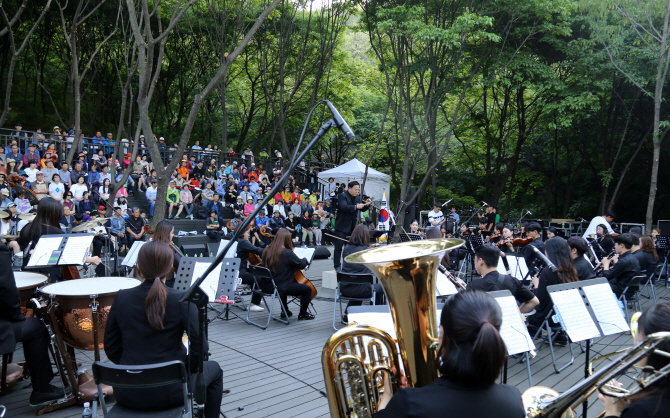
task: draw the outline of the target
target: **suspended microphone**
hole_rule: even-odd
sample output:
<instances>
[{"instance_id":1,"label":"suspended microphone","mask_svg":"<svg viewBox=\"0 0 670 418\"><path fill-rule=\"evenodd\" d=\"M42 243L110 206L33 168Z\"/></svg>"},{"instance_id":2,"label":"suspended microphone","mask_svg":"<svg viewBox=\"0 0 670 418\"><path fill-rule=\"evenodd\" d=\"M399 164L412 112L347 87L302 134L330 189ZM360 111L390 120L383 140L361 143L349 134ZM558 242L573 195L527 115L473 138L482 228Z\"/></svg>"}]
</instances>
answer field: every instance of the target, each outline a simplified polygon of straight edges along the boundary
<instances>
[{"instance_id":1,"label":"suspended microphone","mask_svg":"<svg viewBox=\"0 0 670 418\"><path fill-rule=\"evenodd\" d=\"M354 140L355 135L349 126L339 112L334 106L331 102L326 100L325 103L330 110L334 120L336 127L342 131L346 138L350 141Z\"/></svg>"},{"instance_id":2,"label":"suspended microphone","mask_svg":"<svg viewBox=\"0 0 670 418\"><path fill-rule=\"evenodd\" d=\"M533 215L531 214L533 213L527 210L527 214Z\"/></svg>"},{"instance_id":3,"label":"suspended microphone","mask_svg":"<svg viewBox=\"0 0 670 418\"><path fill-rule=\"evenodd\" d=\"M442 203L442 207L443 207L450 203L453 199L454 198L450 199L443 204Z\"/></svg>"},{"instance_id":4,"label":"suspended microphone","mask_svg":"<svg viewBox=\"0 0 670 418\"><path fill-rule=\"evenodd\" d=\"M486 202L485 201L481 201L481 203L482 203L486 206L492 206L490 205Z\"/></svg>"},{"instance_id":5,"label":"suspended microphone","mask_svg":"<svg viewBox=\"0 0 670 418\"><path fill-rule=\"evenodd\" d=\"M547 268L551 269L553 272L557 272L557 267L540 251L535 246L531 245L530 246L538 258L540 258Z\"/></svg>"}]
</instances>

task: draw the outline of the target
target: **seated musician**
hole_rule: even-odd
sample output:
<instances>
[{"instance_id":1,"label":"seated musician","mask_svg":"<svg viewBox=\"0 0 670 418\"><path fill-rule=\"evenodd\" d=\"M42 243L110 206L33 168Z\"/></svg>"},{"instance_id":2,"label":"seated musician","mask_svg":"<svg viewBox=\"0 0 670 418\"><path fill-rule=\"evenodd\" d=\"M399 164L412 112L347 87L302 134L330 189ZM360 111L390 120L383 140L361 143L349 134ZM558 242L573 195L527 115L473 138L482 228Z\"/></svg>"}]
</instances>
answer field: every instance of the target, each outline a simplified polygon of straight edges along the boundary
<instances>
[{"instance_id":1,"label":"seated musician","mask_svg":"<svg viewBox=\"0 0 670 418\"><path fill-rule=\"evenodd\" d=\"M599 393L599 398L602 402L605 410L605 418L621 417L626 418L658 418L670 416L670 379L665 377L645 388L635 395L621 399L611 398ZM638 343L647 336L659 332L670 332L670 302L666 301L652 305L643 312L638 321L638 331L633 342ZM651 367L655 370L659 370L667 366L670 361L668 357L661 354L652 354L637 363L638 368ZM658 346L657 350L666 353L670 352L670 342L666 341ZM617 386L621 386L616 382L610 382Z\"/></svg>"},{"instance_id":2,"label":"seated musician","mask_svg":"<svg viewBox=\"0 0 670 418\"><path fill-rule=\"evenodd\" d=\"M567 242L571 252L571 257L573 261L579 280L582 281L595 278L595 272L589 261L584 258L584 256L588 248L586 240L580 237L574 236L568 239Z\"/></svg>"},{"instance_id":3,"label":"seated musician","mask_svg":"<svg viewBox=\"0 0 670 418\"><path fill-rule=\"evenodd\" d=\"M275 206L272 219L270 217L269 224L270 226L273 234L276 234L278 230L285 227L285 223L284 218L281 213L279 207Z\"/></svg>"},{"instance_id":4,"label":"seated musician","mask_svg":"<svg viewBox=\"0 0 670 418\"><path fill-rule=\"evenodd\" d=\"M648 236L641 236L640 239L640 247L638 260L640 260L643 255L646 259L647 266L646 271L647 278L651 278L659 262L660 258L654 246L654 243L652 238ZM637 253L633 254L637 256Z\"/></svg>"},{"instance_id":5,"label":"seated musician","mask_svg":"<svg viewBox=\"0 0 670 418\"><path fill-rule=\"evenodd\" d=\"M566 241L560 237L556 237L543 244L543 249L547 257L557 268L556 273L548 268L544 268L539 276L535 275L532 279L534 295L539 299L539 305L536 306L536 313L528 318L528 329L532 336L535 334L549 313L553 308L553 303L547 290L547 286L574 282L579 280L570 254L570 250ZM566 345L568 340L562 330L553 341L559 344ZM550 319L550 325L555 325Z\"/></svg>"},{"instance_id":6,"label":"seated musician","mask_svg":"<svg viewBox=\"0 0 670 418\"><path fill-rule=\"evenodd\" d=\"M555 227L551 226L552 227L547 228L546 232L546 236L547 240L553 238L557 236L557 231Z\"/></svg>"},{"instance_id":7,"label":"seated musician","mask_svg":"<svg viewBox=\"0 0 670 418\"><path fill-rule=\"evenodd\" d=\"M249 242L250 231L250 227L248 224L238 239L237 251L236 256L240 259L239 276L243 284L245 284L253 287L255 282L254 277L248 268L249 254L255 254L260 257L264 251ZM256 293L252 293L250 311L253 312L259 312L264 311L264 308L260 306L261 299L261 295ZM264 285L264 283L259 283L259 285L264 292L265 290L273 291Z\"/></svg>"},{"instance_id":8,"label":"seated musician","mask_svg":"<svg viewBox=\"0 0 670 418\"><path fill-rule=\"evenodd\" d=\"M642 250L641 245L642 240L639 233L630 232L631 237L633 241L633 245L631 248L631 252L633 256L637 258L640 268L641 274L650 275L656 267L657 261L651 252L645 251Z\"/></svg>"},{"instance_id":9,"label":"seated musician","mask_svg":"<svg viewBox=\"0 0 670 418\"><path fill-rule=\"evenodd\" d=\"M613 291L619 298L633 277L640 275L640 268L638 260L630 251L633 245L633 238L630 234L626 233L614 237L614 247L616 254L612 259L606 258L602 259L603 274L608 280ZM629 289L626 296L629 297L633 296L635 289Z\"/></svg>"},{"instance_id":10,"label":"seated musician","mask_svg":"<svg viewBox=\"0 0 670 418\"><path fill-rule=\"evenodd\" d=\"M360 264L354 264L346 262L346 257L352 254L369 249L370 249L370 239L369 230L364 224L359 224L354 229L347 243L343 249L343 262L341 270L342 273L361 274L373 274L366 266ZM372 297L370 286L366 284L355 285L349 284L342 284L340 287L340 294L345 297L368 298ZM384 292L380 283L374 283L375 297L375 305L383 304L384 296ZM350 306L360 306L363 302L349 300L345 310L345 322L347 322L346 315Z\"/></svg>"},{"instance_id":11,"label":"seated musician","mask_svg":"<svg viewBox=\"0 0 670 418\"><path fill-rule=\"evenodd\" d=\"M157 225L153 234L153 241L162 241L169 245L169 246L173 252L172 268L172 272L168 273L165 283L168 287L173 288L175 281L174 273L178 270L181 259L184 255L180 249L174 244L172 240L174 236L174 226L169 220L163 220Z\"/></svg>"},{"instance_id":12,"label":"seated musician","mask_svg":"<svg viewBox=\"0 0 670 418\"><path fill-rule=\"evenodd\" d=\"M415 218L410 225L410 234L414 234L419 236L423 238L424 237L424 233L419 229L419 224L417 220Z\"/></svg>"},{"instance_id":13,"label":"seated musician","mask_svg":"<svg viewBox=\"0 0 670 418\"><path fill-rule=\"evenodd\" d=\"M590 234L589 237L596 240L599 245L595 247L602 250L600 256L602 257L611 254L614 250L614 242L609 233L608 235L608 228L606 224L601 224L597 226L595 234Z\"/></svg>"},{"instance_id":14,"label":"seated musician","mask_svg":"<svg viewBox=\"0 0 670 418\"><path fill-rule=\"evenodd\" d=\"M509 225L505 225L502 229L502 236L500 240L497 244L503 256L507 254L512 254L516 251L513 245L513 228Z\"/></svg>"},{"instance_id":15,"label":"seated musician","mask_svg":"<svg viewBox=\"0 0 670 418\"><path fill-rule=\"evenodd\" d=\"M468 291L458 293L448 299L442 310L440 321L439 369L441 376L431 384L420 388L403 387L393 395L388 379L385 379L385 389L375 418L400 417L430 418L447 416L451 418L521 418L525 415L520 393L514 386L496 383L506 359L506 346L499 333L502 320L502 313L500 307L492 297L481 291Z\"/></svg>"},{"instance_id":16,"label":"seated musician","mask_svg":"<svg viewBox=\"0 0 670 418\"><path fill-rule=\"evenodd\" d=\"M165 286L165 280L173 271L173 252L167 244L158 239L144 245L139 252L136 266L143 283L137 287L119 291L111 307L105 328L104 349L107 356L113 363L124 365L145 365L180 360L191 370L190 391L194 390L198 362L197 357L208 350L207 343L201 348L199 336L198 315L196 305L178 301L184 293ZM174 383L167 386L144 388L132 388L114 387L114 395L117 402L127 408L154 411L173 408L183 404L182 383ZM207 389L205 408L205 418L218 418L223 391L222 370L216 361L204 361L204 378ZM191 360L189 364L186 348L182 342L184 332L189 336Z\"/></svg>"},{"instance_id":17,"label":"seated musician","mask_svg":"<svg viewBox=\"0 0 670 418\"><path fill-rule=\"evenodd\" d=\"M17 223L13 218L11 209L8 207L6 212L2 212L5 214L0 216L0 235L4 236L7 235L17 235ZM14 240L9 238L5 239L0 240L9 247L12 251L14 255L21 251L18 243ZM15 211L16 205L12 202L7 205L14 208L14 213Z\"/></svg>"},{"instance_id":18,"label":"seated musician","mask_svg":"<svg viewBox=\"0 0 670 418\"><path fill-rule=\"evenodd\" d=\"M18 240L19 245L24 252L23 263L24 269L31 257L30 253L26 254L26 249L29 243L33 249L40 238L45 235L59 235L63 233L60 227L60 220L63 216L63 205L51 197L47 197L39 201L35 218L22 229L20 236ZM60 266L56 267L49 267L33 269L30 270L49 275L50 282L54 283L62 280L63 276L63 267ZM99 257L94 256L85 258L85 263L97 265L101 262Z\"/></svg>"},{"instance_id":19,"label":"seated musician","mask_svg":"<svg viewBox=\"0 0 670 418\"><path fill-rule=\"evenodd\" d=\"M535 247L541 252L545 252L545 246L543 242L541 237L542 229L541 225L537 223L532 223L525 228L528 238L532 238L533 240L530 244L526 245L521 251L529 270L533 270L533 266L536 261L536 255L531 246Z\"/></svg>"},{"instance_id":20,"label":"seated musician","mask_svg":"<svg viewBox=\"0 0 670 418\"><path fill-rule=\"evenodd\" d=\"M21 311L21 303L12 268L7 267L0 270L0 353L10 353L14 351L17 342L22 342L26 366L30 373L32 391L29 402L31 406L37 406L64 397L63 389L49 384L54 376L48 351L50 340L49 333L43 322L36 318L25 318ZM0 264L6 266L11 265L10 250L4 243L0 243Z\"/></svg>"},{"instance_id":21,"label":"seated musician","mask_svg":"<svg viewBox=\"0 0 670 418\"><path fill-rule=\"evenodd\" d=\"M489 244L485 244L477 248L474 258L475 269L483 278L474 280L468 284L467 290L480 290L488 292L502 290L509 290L515 298L519 305L519 310L523 313L527 313L531 311L540 303L538 299L531 290L523 286L519 280L509 275L500 274L497 270L498 262L500 258L500 250L495 246Z\"/></svg>"},{"instance_id":22,"label":"seated musician","mask_svg":"<svg viewBox=\"0 0 670 418\"><path fill-rule=\"evenodd\" d=\"M460 247L450 252L450 258L454 260L457 267L459 265L457 264L467 256L468 250L464 247ZM461 224L459 229L454 236L454 238L468 240L471 235L468 222L463 222L465 223Z\"/></svg>"},{"instance_id":23,"label":"seated musician","mask_svg":"<svg viewBox=\"0 0 670 418\"><path fill-rule=\"evenodd\" d=\"M296 269L304 269L309 263L305 258L299 259L293 251L293 246L290 232L285 229L280 229L277 233L275 238L263 252L262 257L263 265L271 271L288 316L292 315L287 306L287 295L300 297L300 311L298 317L299 320L312 320L316 317L307 311L311 300L311 287L304 284L296 283L294 275Z\"/></svg>"}]
</instances>

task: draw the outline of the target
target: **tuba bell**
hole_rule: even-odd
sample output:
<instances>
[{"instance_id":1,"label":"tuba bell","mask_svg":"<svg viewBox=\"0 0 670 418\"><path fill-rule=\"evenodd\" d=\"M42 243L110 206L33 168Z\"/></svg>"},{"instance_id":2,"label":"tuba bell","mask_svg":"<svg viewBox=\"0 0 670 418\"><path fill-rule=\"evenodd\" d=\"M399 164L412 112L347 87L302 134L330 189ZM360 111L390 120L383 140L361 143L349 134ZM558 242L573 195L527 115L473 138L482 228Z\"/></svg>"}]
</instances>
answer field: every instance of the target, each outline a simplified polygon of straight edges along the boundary
<instances>
[{"instance_id":1,"label":"tuba bell","mask_svg":"<svg viewBox=\"0 0 670 418\"><path fill-rule=\"evenodd\" d=\"M373 327L358 325L348 326L334 333L325 344L322 354L322 364L331 417L371 417L377 410L385 376L390 377L391 389L395 392L399 386L401 366L410 387L422 387L430 384L440 375L436 367L437 351L439 345L435 295L436 274L441 261L446 252L464 245L464 241L459 239L436 239L408 242L380 247L349 255L346 259L347 263L364 264L377 276L384 290L390 308L397 337L397 342L388 333Z\"/></svg>"}]
</instances>

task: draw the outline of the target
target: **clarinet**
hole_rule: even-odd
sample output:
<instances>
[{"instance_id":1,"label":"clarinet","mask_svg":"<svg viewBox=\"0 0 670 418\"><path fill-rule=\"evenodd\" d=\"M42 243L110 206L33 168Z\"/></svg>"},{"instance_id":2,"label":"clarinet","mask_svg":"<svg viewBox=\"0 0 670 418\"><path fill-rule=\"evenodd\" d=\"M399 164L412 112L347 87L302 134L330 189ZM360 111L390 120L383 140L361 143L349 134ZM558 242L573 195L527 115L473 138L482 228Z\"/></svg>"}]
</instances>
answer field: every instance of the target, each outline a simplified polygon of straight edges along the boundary
<instances>
[{"instance_id":1,"label":"clarinet","mask_svg":"<svg viewBox=\"0 0 670 418\"><path fill-rule=\"evenodd\" d=\"M463 280L452 275L443 265L439 264L437 269L441 272L455 285L459 292L465 290L467 286Z\"/></svg>"}]
</instances>

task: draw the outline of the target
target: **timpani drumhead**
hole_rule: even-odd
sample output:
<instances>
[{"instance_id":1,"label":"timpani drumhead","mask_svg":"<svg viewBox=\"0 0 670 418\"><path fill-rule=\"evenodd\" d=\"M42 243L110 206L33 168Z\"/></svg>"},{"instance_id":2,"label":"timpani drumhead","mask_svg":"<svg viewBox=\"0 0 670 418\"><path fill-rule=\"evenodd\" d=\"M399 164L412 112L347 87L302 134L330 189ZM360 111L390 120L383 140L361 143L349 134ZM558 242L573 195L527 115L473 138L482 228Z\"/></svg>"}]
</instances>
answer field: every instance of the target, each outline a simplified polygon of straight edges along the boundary
<instances>
[{"instance_id":1,"label":"timpani drumhead","mask_svg":"<svg viewBox=\"0 0 670 418\"><path fill-rule=\"evenodd\" d=\"M97 277L95 278L87 278L63 281L45 286L39 290L43 293L55 296L78 297L89 297L93 295L103 296L102 295L114 294L121 290L132 288L137 286L142 282L138 279L125 277Z\"/></svg>"},{"instance_id":2,"label":"timpani drumhead","mask_svg":"<svg viewBox=\"0 0 670 418\"><path fill-rule=\"evenodd\" d=\"M48 276L44 274L29 272L16 271L18 272L14 272L14 276L16 285L19 290L35 288L44 283L48 282Z\"/></svg>"}]
</instances>

